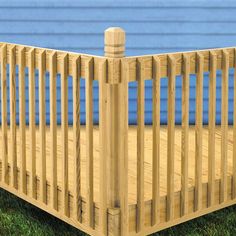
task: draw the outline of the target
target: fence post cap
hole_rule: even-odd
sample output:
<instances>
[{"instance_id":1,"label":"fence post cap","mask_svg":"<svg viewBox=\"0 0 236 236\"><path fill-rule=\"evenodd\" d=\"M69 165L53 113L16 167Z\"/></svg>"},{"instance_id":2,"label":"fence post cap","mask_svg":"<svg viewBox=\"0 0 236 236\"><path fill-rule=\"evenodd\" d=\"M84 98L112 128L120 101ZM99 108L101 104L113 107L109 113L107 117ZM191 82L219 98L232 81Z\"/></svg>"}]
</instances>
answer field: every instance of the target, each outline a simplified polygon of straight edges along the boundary
<instances>
[{"instance_id":1,"label":"fence post cap","mask_svg":"<svg viewBox=\"0 0 236 236\"><path fill-rule=\"evenodd\" d=\"M123 57L125 53L125 32L122 28L118 27L111 27L105 30L104 44L105 44L104 52L105 50L105 56L109 57L113 57L118 58Z\"/></svg>"}]
</instances>

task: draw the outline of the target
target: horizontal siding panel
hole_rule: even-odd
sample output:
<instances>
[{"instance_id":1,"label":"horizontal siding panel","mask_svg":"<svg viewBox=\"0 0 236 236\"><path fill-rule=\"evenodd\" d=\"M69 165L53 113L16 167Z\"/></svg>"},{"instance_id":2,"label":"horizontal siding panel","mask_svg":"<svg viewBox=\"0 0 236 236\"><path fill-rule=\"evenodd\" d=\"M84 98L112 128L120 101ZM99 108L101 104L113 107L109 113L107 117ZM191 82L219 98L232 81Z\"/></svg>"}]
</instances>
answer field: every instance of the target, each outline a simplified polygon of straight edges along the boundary
<instances>
[{"instance_id":1,"label":"horizontal siding panel","mask_svg":"<svg viewBox=\"0 0 236 236\"><path fill-rule=\"evenodd\" d=\"M145 37L150 36L156 36L162 34L175 35L179 34L183 35L187 34L210 35L212 34L217 35L223 35L227 34L232 35L236 34L235 22L215 23L217 22L178 22L174 21L162 22L157 21L155 22L119 22L119 20L116 22L112 22L112 26L123 27L127 32L128 38L130 35L141 36L145 33ZM58 21L54 22L48 21L37 21L37 27L35 27L36 23L35 21L17 21L4 21L4 27L0 27L0 34L2 35L7 34L5 35L17 36L20 34L29 36L41 34L44 35L48 34L57 36L66 34L69 35L73 35L82 36L87 34L91 36L98 35L103 37L103 31L107 28L111 26L111 22L96 22L96 26L95 28L91 27L95 22L91 21L85 19L83 22L64 22Z\"/></svg>"},{"instance_id":2,"label":"horizontal siding panel","mask_svg":"<svg viewBox=\"0 0 236 236\"><path fill-rule=\"evenodd\" d=\"M122 20L130 20L134 21L140 18L141 15L143 19L151 20L176 20L180 19L185 20L198 21L199 19L203 20L212 21L229 21L236 20L235 8L228 7L222 8L194 8L194 7L186 9L184 8L176 8L172 7L166 8L151 7L147 8L143 7L130 7L125 8L121 7L117 7L111 8L107 7L101 8L93 8L89 7L85 8L79 8L69 7L57 9L58 8L21 8L23 7L15 8L6 8L2 7L1 9L0 20L14 19L23 20L39 20L43 18L45 20L82 20L86 19L95 20L99 19L102 20L118 20L122 17Z\"/></svg>"},{"instance_id":3,"label":"horizontal siding panel","mask_svg":"<svg viewBox=\"0 0 236 236\"><path fill-rule=\"evenodd\" d=\"M1 3L0 8L10 8L14 7L35 8L35 7L42 8L46 8L50 7L56 9L68 7L72 7L74 8L78 7L83 8L98 8L105 7L110 8L114 7L145 8L155 7L162 8L171 7L180 8L178 7L185 8L201 7L208 8L213 8L211 7L217 8L228 7L229 5L232 7L236 7L236 3L232 0L224 1L219 0L209 1L204 0L202 1L190 0L174 1L158 0L160 1L149 0L151 1L137 0L135 2L135 6L133 0L110 1L108 0L96 1L92 0L82 1L71 0L68 6L68 1L60 1L52 0L48 1L46 0L30 1L25 0L20 2L16 1L5 1L1 0L0 3Z\"/></svg>"}]
</instances>

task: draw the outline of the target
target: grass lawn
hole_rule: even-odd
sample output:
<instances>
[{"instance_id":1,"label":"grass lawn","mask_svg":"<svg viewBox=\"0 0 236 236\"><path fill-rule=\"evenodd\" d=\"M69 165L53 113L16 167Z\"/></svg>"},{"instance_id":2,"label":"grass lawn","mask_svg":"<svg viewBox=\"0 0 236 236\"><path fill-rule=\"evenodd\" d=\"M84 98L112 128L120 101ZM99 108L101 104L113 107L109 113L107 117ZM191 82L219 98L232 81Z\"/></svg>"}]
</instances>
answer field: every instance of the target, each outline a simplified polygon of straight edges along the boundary
<instances>
[{"instance_id":1,"label":"grass lawn","mask_svg":"<svg viewBox=\"0 0 236 236\"><path fill-rule=\"evenodd\" d=\"M60 236L60 235L75 236L86 235L78 230L33 206L1 189L0 191L0 235L34 236L51 236L55 235ZM187 235L191 236L210 235L218 236L236 235L236 206L233 206L208 215L168 229L155 234L152 236L179 235Z\"/></svg>"}]
</instances>

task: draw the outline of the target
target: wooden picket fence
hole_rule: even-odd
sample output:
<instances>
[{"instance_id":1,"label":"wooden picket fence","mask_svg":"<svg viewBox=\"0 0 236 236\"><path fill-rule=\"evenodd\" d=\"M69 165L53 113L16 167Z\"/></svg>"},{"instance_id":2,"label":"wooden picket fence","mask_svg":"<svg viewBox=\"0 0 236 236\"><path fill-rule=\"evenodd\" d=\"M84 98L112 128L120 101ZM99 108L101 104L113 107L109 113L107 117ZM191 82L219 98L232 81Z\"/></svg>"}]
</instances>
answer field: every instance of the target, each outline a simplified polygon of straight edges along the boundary
<instances>
[{"instance_id":1,"label":"wooden picket fence","mask_svg":"<svg viewBox=\"0 0 236 236\"><path fill-rule=\"evenodd\" d=\"M236 68L236 48L229 48L129 57L125 57L125 32L119 28L109 28L105 33L105 56L103 57L4 43L0 43L1 83L1 177L0 186L4 189L85 232L91 235L146 235L231 205L236 202L236 122L233 123L233 142L232 175L227 175L228 161L228 88L229 68ZM145 199L145 134L146 130L145 119L145 80L152 80L152 116L151 137L152 141L151 198ZM131 148L129 142L129 109L128 104L129 84L137 81L137 126L136 141L137 149L135 153L136 169L136 186L131 186L128 181L130 173L129 163ZM166 131L167 135L166 144L167 148L166 193L163 197L160 192L161 178L160 154L162 150L161 139L160 91L162 78L168 78L168 112ZM176 76L182 76L182 113L181 138L181 191L175 191L175 128L175 88ZM222 70L221 160L220 178L216 178L215 144L216 132L216 70ZM208 144L208 161L207 182L203 182L202 176L203 160L203 129L203 78L205 72L209 72L209 91ZM195 157L189 157L189 74L196 74L196 117L194 127ZM85 128L80 122L80 81L85 79L85 101L86 121ZM68 79L70 75L73 85L73 126L68 125ZM94 81L98 81L99 95L99 130L93 122L94 103ZM50 105L50 123L45 122L46 108L45 75L49 71ZM189 187L189 158L194 158L195 183L193 187ZM28 68L28 82L29 122L26 121L25 68ZM60 74L60 124L58 123L57 88L57 78ZM131 203L128 195L130 188L135 189L136 201ZM98 139L99 154L98 163L94 155L94 143ZM36 123L36 95L39 102L39 121ZM38 73L38 96L36 92L36 69ZM83 145L85 146L85 160L81 158ZM82 131L86 142L81 144ZM17 121L17 106L19 106L19 121ZM86 187L83 195L82 191L82 181ZM235 120L236 103L234 101L234 118ZM234 88L236 88L236 77L234 77ZM98 185L94 185L98 176Z\"/></svg>"}]
</instances>

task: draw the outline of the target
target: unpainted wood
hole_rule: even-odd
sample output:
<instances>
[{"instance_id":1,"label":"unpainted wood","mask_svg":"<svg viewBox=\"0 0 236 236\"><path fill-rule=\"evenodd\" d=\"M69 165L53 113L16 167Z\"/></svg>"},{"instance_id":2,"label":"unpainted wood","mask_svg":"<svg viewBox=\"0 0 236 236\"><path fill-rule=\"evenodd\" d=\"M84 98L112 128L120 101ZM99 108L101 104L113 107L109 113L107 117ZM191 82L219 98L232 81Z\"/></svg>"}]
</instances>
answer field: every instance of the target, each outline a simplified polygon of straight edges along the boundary
<instances>
[{"instance_id":1,"label":"unpainted wood","mask_svg":"<svg viewBox=\"0 0 236 236\"><path fill-rule=\"evenodd\" d=\"M46 123L45 118L45 109L46 105L45 96L45 51L41 51L39 59L39 122L40 138L40 160L41 158L40 167L40 175L41 179L40 192L40 198L43 203L46 203L46 152L45 148L46 142L45 127Z\"/></svg>"},{"instance_id":2,"label":"unpainted wood","mask_svg":"<svg viewBox=\"0 0 236 236\"><path fill-rule=\"evenodd\" d=\"M88 202L87 213L87 223L90 227L94 228L94 213L93 208L94 194L93 173L94 175L93 164L93 60L89 59L86 64L86 82L85 86L86 102L86 153L87 157L86 166L86 177L87 189L86 193L87 197L86 201Z\"/></svg>"},{"instance_id":3,"label":"unpainted wood","mask_svg":"<svg viewBox=\"0 0 236 236\"><path fill-rule=\"evenodd\" d=\"M167 153L167 202L166 209L167 213L166 217L167 221L169 221L173 219L174 213L174 157L175 149L174 151L175 133L175 91L176 69L176 63L175 59L171 56L169 56L168 59L168 113L168 118L167 124L168 122L167 130L168 134L167 139L167 148L168 146Z\"/></svg>"},{"instance_id":4,"label":"unpainted wood","mask_svg":"<svg viewBox=\"0 0 236 236\"><path fill-rule=\"evenodd\" d=\"M136 225L137 229L136 228L137 233L142 232L144 229L144 175L144 142L145 136L144 132L145 124L145 83L143 74L144 70L144 65L142 60L138 60L137 63L137 79L138 83L137 88L137 221Z\"/></svg>"},{"instance_id":5,"label":"unpainted wood","mask_svg":"<svg viewBox=\"0 0 236 236\"><path fill-rule=\"evenodd\" d=\"M118 216L120 219L118 226L120 229L120 235L124 236L128 235L129 231L129 211L128 192L129 188L128 183L128 171L129 165L128 167L129 152L128 147L129 149L128 140L128 113L129 109L128 104L128 83L127 78L125 72L125 65L121 63L121 82L118 88L119 107L118 114L119 114L118 121L118 133L119 137L118 142L118 146L119 162L118 160L119 168L119 183L120 203L119 207L120 211Z\"/></svg>"},{"instance_id":6,"label":"unpainted wood","mask_svg":"<svg viewBox=\"0 0 236 236\"><path fill-rule=\"evenodd\" d=\"M217 56L214 52L210 52L210 65L209 86L209 97L208 118L208 127L209 131L208 146L208 206L211 206L215 204L214 195L215 189L215 135L215 128L216 106L216 78L217 60Z\"/></svg>"},{"instance_id":7,"label":"unpainted wood","mask_svg":"<svg viewBox=\"0 0 236 236\"><path fill-rule=\"evenodd\" d=\"M181 147L181 179L181 207L180 212L181 210L181 216L182 216L188 213L188 167L189 139L189 96L190 64L190 57L187 55L183 55L183 68L182 89L182 135L181 142L182 140Z\"/></svg>"},{"instance_id":8,"label":"unpainted wood","mask_svg":"<svg viewBox=\"0 0 236 236\"><path fill-rule=\"evenodd\" d=\"M111 27L105 30L104 44L106 46L104 47L105 55L106 57L119 58L124 57L125 51L125 32L122 28L118 27Z\"/></svg>"},{"instance_id":9,"label":"unpainted wood","mask_svg":"<svg viewBox=\"0 0 236 236\"><path fill-rule=\"evenodd\" d=\"M222 89L222 94L221 99L222 97L221 104L221 126L222 130L221 135L222 133L221 142L221 176L220 197L220 201L221 203L227 200L227 175L228 151L227 147L228 143L228 86L229 66L229 56L228 52L223 50L222 52L223 56L222 65L223 69L222 70L222 83L221 85Z\"/></svg>"},{"instance_id":10,"label":"unpainted wood","mask_svg":"<svg viewBox=\"0 0 236 236\"><path fill-rule=\"evenodd\" d=\"M81 168L80 137L80 84L81 62L80 57L74 59L74 61L73 68L74 68L72 76L73 80L73 146L74 166L75 170L74 171L74 183L75 181L74 188L74 214L75 220L82 222L82 216L81 183Z\"/></svg>"},{"instance_id":11,"label":"unpainted wood","mask_svg":"<svg viewBox=\"0 0 236 236\"><path fill-rule=\"evenodd\" d=\"M30 145L31 165L31 196L32 198L36 198L36 146L35 121L35 51L36 50L32 49L29 53L28 68L29 66L29 120L30 140Z\"/></svg>"},{"instance_id":12,"label":"unpainted wood","mask_svg":"<svg viewBox=\"0 0 236 236\"><path fill-rule=\"evenodd\" d=\"M152 96L153 100L152 103L153 109L152 107L153 115L153 126L152 143L153 141L152 148L152 182L152 225L159 223L160 217L159 211L160 197L160 78L160 58L156 56L156 57L153 58L153 89Z\"/></svg>"},{"instance_id":13,"label":"unpainted wood","mask_svg":"<svg viewBox=\"0 0 236 236\"><path fill-rule=\"evenodd\" d=\"M61 142L62 148L62 195L63 213L67 216L69 216L69 202L68 181L68 177L69 173L68 166L68 66L68 56L66 53L64 56L61 74L61 118L62 138L62 144Z\"/></svg>"},{"instance_id":14,"label":"unpainted wood","mask_svg":"<svg viewBox=\"0 0 236 236\"><path fill-rule=\"evenodd\" d=\"M17 173L16 168L17 164L17 159L16 152L17 154L16 147L16 87L15 68L15 46L13 46L10 53L10 66L9 70L10 92L10 135L11 139L10 146L11 158L12 166L10 175L11 177L11 185L13 188L17 188L17 182L16 184L17 177Z\"/></svg>"},{"instance_id":15,"label":"unpainted wood","mask_svg":"<svg viewBox=\"0 0 236 236\"><path fill-rule=\"evenodd\" d=\"M20 149L21 169L21 177L20 188L22 192L26 194L26 143L25 130L26 124L25 126L26 121L25 116L25 70L25 56L24 52L25 48L23 46L19 52L19 114L20 126L19 124L20 130Z\"/></svg>"},{"instance_id":16,"label":"unpainted wood","mask_svg":"<svg viewBox=\"0 0 236 236\"><path fill-rule=\"evenodd\" d=\"M1 108L2 122L1 126L2 136L2 181L5 183L7 183L7 179L6 179L8 168L7 169L8 157L8 144L7 140L8 138L8 134L7 129L8 131L7 124L7 81L6 74L7 52L7 48L6 44L2 44L4 45L1 45Z\"/></svg>"},{"instance_id":17,"label":"unpainted wood","mask_svg":"<svg viewBox=\"0 0 236 236\"><path fill-rule=\"evenodd\" d=\"M234 73L234 99L233 116L233 184L233 193L232 197L235 198L236 198L236 73ZM236 48L234 51L235 55L234 62L234 71L236 71Z\"/></svg>"},{"instance_id":18,"label":"unpainted wood","mask_svg":"<svg viewBox=\"0 0 236 236\"><path fill-rule=\"evenodd\" d=\"M199 53L196 54L197 60L197 65L196 86L196 113L195 118L196 116L195 133L195 185L195 205L194 207L196 212L202 208L202 147L203 149L202 144L203 132L202 134L203 126L203 80L204 58L203 54Z\"/></svg>"},{"instance_id":19,"label":"unpainted wood","mask_svg":"<svg viewBox=\"0 0 236 236\"><path fill-rule=\"evenodd\" d=\"M109 137L108 138L107 125L107 117L108 119L107 110L107 98L108 84L106 83L106 79L107 73L106 75L107 61L105 60L103 61L102 61L99 68L100 72L99 85L99 111L100 109L99 116L99 137L100 157L100 161L99 165L100 169L100 184L99 188L100 192L100 199L99 197L100 205L100 212L99 216L100 220L100 224L101 232L105 235L106 235L108 231L107 212L108 214L107 187L107 169L108 165L107 154L107 141Z\"/></svg>"},{"instance_id":20,"label":"unpainted wood","mask_svg":"<svg viewBox=\"0 0 236 236\"><path fill-rule=\"evenodd\" d=\"M56 79L57 81L56 67L57 63L56 58L56 52L51 53L50 62L50 69L49 73L50 77L50 128L51 136L50 134L51 140L50 139L51 145L51 149L50 158L52 163L51 166L52 176L51 174L52 180L51 178L52 190L51 199L50 204L51 202L51 207L56 210L58 209L58 205L57 186L57 94Z\"/></svg>"},{"instance_id":21,"label":"unpainted wood","mask_svg":"<svg viewBox=\"0 0 236 236\"><path fill-rule=\"evenodd\" d=\"M210 52L216 54L217 60L217 66L216 64L217 69L222 69L222 49L226 50L229 54L230 67L234 67L234 52L235 48L234 47L230 48L225 48L213 49L201 50L186 52L169 53L159 54L155 54L160 57L161 71L161 77L168 77L168 57L171 56L176 59L176 75L181 75L182 73L183 61L183 54L189 56L190 58L190 73L194 75L197 71L196 70L197 66L196 53L201 53L204 57L204 72L209 72L210 70ZM126 57L125 59L128 64L129 64L129 68L127 72L128 76L128 81L135 81L136 79L136 69L135 64L137 59L141 58L145 60L146 61L145 70L145 79L150 79L152 76L152 57L155 55L143 55L141 56L136 56Z\"/></svg>"}]
</instances>

